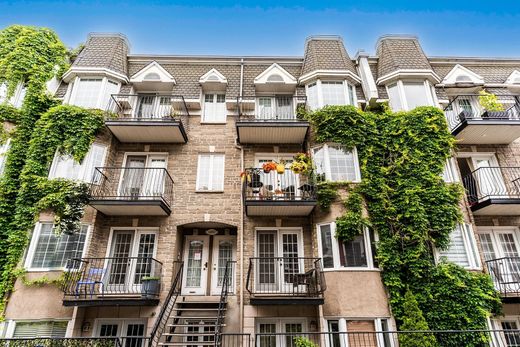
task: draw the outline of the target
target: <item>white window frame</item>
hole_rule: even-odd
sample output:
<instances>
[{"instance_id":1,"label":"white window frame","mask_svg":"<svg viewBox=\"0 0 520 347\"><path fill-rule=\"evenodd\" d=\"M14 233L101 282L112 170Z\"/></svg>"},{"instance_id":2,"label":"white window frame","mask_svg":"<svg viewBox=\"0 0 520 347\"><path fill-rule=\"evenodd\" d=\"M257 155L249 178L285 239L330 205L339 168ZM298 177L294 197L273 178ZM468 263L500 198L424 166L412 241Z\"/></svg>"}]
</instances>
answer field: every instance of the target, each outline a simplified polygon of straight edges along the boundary
<instances>
[{"instance_id":1,"label":"white window frame","mask_svg":"<svg viewBox=\"0 0 520 347\"><path fill-rule=\"evenodd\" d=\"M330 225L334 267L330 268L323 267L323 271L327 272L330 271L379 271L379 268L375 266L373 259L372 246L371 248L370 231L366 226L363 231L363 237L365 249L367 260L367 267L355 267L341 266L340 254L339 249L339 244L338 240L335 236L336 232L336 222L329 222L327 223L320 223L316 224L317 237L318 245L318 253L320 258L323 259L322 243L321 238L321 226ZM378 236L374 231L374 242L378 242Z\"/></svg>"},{"instance_id":2,"label":"white window frame","mask_svg":"<svg viewBox=\"0 0 520 347\"><path fill-rule=\"evenodd\" d=\"M338 333L345 338L341 339L340 337L340 345L343 347L348 347L348 334L344 334L349 332L348 330L347 321L374 321L374 332L382 332L382 321L385 320L388 322L388 331L396 331L395 325L393 320L389 317L366 318L354 317L323 317L324 325L323 323L324 330L322 331L329 333L336 333L329 330L329 321L338 321ZM394 339L390 338L390 346L384 344L383 334L377 334L376 338L378 347L391 347L395 347ZM326 346L329 346L329 342L327 338L326 342Z\"/></svg>"},{"instance_id":3,"label":"white window frame","mask_svg":"<svg viewBox=\"0 0 520 347\"><path fill-rule=\"evenodd\" d=\"M325 143L321 145L311 148L311 153L314 157L314 151L320 148L324 148L324 158L325 166L324 170L326 181L332 181L331 177L330 160L329 152L328 150L329 146L333 146L343 147L342 145L331 143ZM361 182L361 177L359 161L358 156L357 149L355 146L350 152L353 157L354 163L353 163L355 171L355 179L350 182L357 183ZM349 151L344 150L347 152Z\"/></svg>"},{"instance_id":4,"label":"white window frame","mask_svg":"<svg viewBox=\"0 0 520 347\"><path fill-rule=\"evenodd\" d=\"M197 170L196 188L196 192L223 192L225 188L225 153L216 153L210 152L212 153L201 153L198 155ZM202 156L210 156L209 171L211 174L213 171L213 164L215 156L222 156L223 160L222 186L222 189L213 189L214 184L213 179L213 175L210 175L209 189L205 190L201 188L200 176L201 172L201 164Z\"/></svg>"},{"instance_id":5,"label":"white window frame","mask_svg":"<svg viewBox=\"0 0 520 347\"><path fill-rule=\"evenodd\" d=\"M461 229L461 232L465 250L468 258L469 266L464 266L465 269L472 270L481 270L482 266L480 257L480 253L477 246L475 235L472 225L468 223L460 223L456 226ZM437 263L441 262L444 259L449 262L452 262L446 258L446 256L441 255L439 250L436 248L434 252L436 257Z\"/></svg>"},{"instance_id":6,"label":"white window frame","mask_svg":"<svg viewBox=\"0 0 520 347\"><path fill-rule=\"evenodd\" d=\"M461 181L455 157L451 157L446 160L443 173L442 175L443 179L446 183L457 183L461 182Z\"/></svg>"},{"instance_id":7,"label":"white window frame","mask_svg":"<svg viewBox=\"0 0 520 347\"><path fill-rule=\"evenodd\" d=\"M309 331L308 319L299 317L292 318L288 317L289 318L255 318L255 333L260 333L260 324L275 324L276 328L275 329L275 334L284 334L285 332L284 325L288 323L291 324L302 324L302 333L310 332ZM287 347L285 343L285 335L274 335L277 337L276 342L277 347Z\"/></svg>"},{"instance_id":8,"label":"white window frame","mask_svg":"<svg viewBox=\"0 0 520 347\"><path fill-rule=\"evenodd\" d=\"M61 271L65 271L67 267L40 268L36 268L32 267L32 263L34 258L34 253L36 249L38 244L38 240L42 229L42 224L52 224L52 221L38 221L35 225L33 231L30 242L29 247L27 251L25 260L24 267L28 272L38 272ZM83 223L80 225L87 225L87 231L85 237L85 241L84 246L81 257L84 257L89 247L90 239L92 232L93 226L90 224Z\"/></svg>"},{"instance_id":9,"label":"white window frame","mask_svg":"<svg viewBox=\"0 0 520 347\"><path fill-rule=\"evenodd\" d=\"M100 332L101 328L101 325L106 324L118 324L119 328L118 335L119 338L124 337L128 337L122 334L123 331L126 331L127 326L130 324L144 324L144 330L143 337L147 336L148 325L147 319L137 318L133 319L115 318L96 318L94 321L94 328L92 333L92 337L99 337Z\"/></svg>"},{"instance_id":10,"label":"white window frame","mask_svg":"<svg viewBox=\"0 0 520 347\"><path fill-rule=\"evenodd\" d=\"M219 91L212 92L208 91L202 95L202 101L201 124L227 124L227 109L226 96L225 92ZM213 117L217 120L208 120L206 114L206 103L205 99L207 95L213 95L214 112L216 112L219 103L217 102L219 94L224 96L224 100L223 104L224 110L223 114L217 114Z\"/></svg>"},{"instance_id":11,"label":"white window frame","mask_svg":"<svg viewBox=\"0 0 520 347\"><path fill-rule=\"evenodd\" d=\"M258 232L269 231L276 232L276 243L277 241L276 248L278 254L274 257L282 257L282 250L280 249L282 244L282 236L284 232L292 232L298 234L298 253L302 255L298 257L303 258L305 257L304 252L303 227L256 227L254 235L254 257L258 257L258 247L257 240Z\"/></svg>"},{"instance_id":12,"label":"white window frame","mask_svg":"<svg viewBox=\"0 0 520 347\"><path fill-rule=\"evenodd\" d=\"M111 257L111 254L113 245L114 233L121 231L134 231L134 237L132 243L131 253L128 257L137 257L137 252L139 244L138 236L142 233L151 234L155 235L153 258L156 258L158 245L159 231L159 227L111 227L110 229L105 256L107 258Z\"/></svg>"},{"instance_id":13,"label":"white window frame","mask_svg":"<svg viewBox=\"0 0 520 347\"><path fill-rule=\"evenodd\" d=\"M77 76L74 80L71 92L67 103L72 105L76 105L76 101L78 90L79 83L81 79L101 79L101 86L98 93L97 98L97 102L93 109L99 109L104 110L108 108L108 104L106 105L102 105L103 101L104 101L104 97L108 90L108 83L109 79L112 83L116 83L118 87L118 92L121 87L121 83L103 76ZM109 98L110 101L110 95Z\"/></svg>"},{"instance_id":14,"label":"white window frame","mask_svg":"<svg viewBox=\"0 0 520 347\"><path fill-rule=\"evenodd\" d=\"M7 138L6 142L1 145L0 146L0 177L2 176L5 170L6 162L7 162L7 158L11 145L11 137Z\"/></svg>"},{"instance_id":15,"label":"white window frame","mask_svg":"<svg viewBox=\"0 0 520 347\"><path fill-rule=\"evenodd\" d=\"M508 233L512 233L518 253L519 258L520 256L520 230L517 226L483 226L477 228L477 234L491 234L491 240L495 253L496 259L502 258L506 256L503 251L502 247L498 238L498 234Z\"/></svg>"},{"instance_id":16,"label":"white window frame","mask_svg":"<svg viewBox=\"0 0 520 347\"><path fill-rule=\"evenodd\" d=\"M420 80L412 79L410 80L398 80L394 82L385 85L386 90L388 95L390 95L389 90L389 86L396 84L398 93L400 100L400 102L402 109L398 110L393 110L394 112L403 111L409 111L408 101L406 99L406 95L404 89L404 83L423 83L426 93L429 104L423 106L436 106L436 99L432 93L433 91L431 83L427 80Z\"/></svg>"},{"instance_id":17,"label":"white window frame","mask_svg":"<svg viewBox=\"0 0 520 347\"><path fill-rule=\"evenodd\" d=\"M22 319L20 320L9 320L5 322L7 322L7 326L5 330L5 338L13 338L14 336L15 331L17 323L36 323L43 322L41 323L48 322L67 322L67 327L65 337L70 337L68 336L69 330L70 325L71 327L72 320L68 319L36 319L32 320Z\"/></svg>"},{"instance_id":18,"label":"white window frame","mask_svg":"<svg viewBox=\"0 0 520 347\"><path fill-rule=\"evenodd\" d=\"M350 83L346 80L338 80L318 79L306 85L305 86L307 96L308 94L308 89L315 85L317 98L316 106L315 110L321 108L325 106L323 98L322 82L342 82L344 87L345 99L346 103L342 105L348 105L357 106L358 102L357 99L356 86ZM353 99L352 100L349 92L349 85L352 89L352 95ZM312 105L309 105L311 108L312 110Z\"/></svg>"},{"instance_id":19,"label":"white window frame","mask_svg":"<svg viewBox=\"0 0 520 347\"><path fill-rule=\"evenodd\" d=\"M88 183L98 183L94 181L94 177L96 177L95 170L90 180L89 179L85 180L85 175L87 174L85 171L87 167L85 160L90 152L94 146L98 146L103 148L103 161L102 159L101 167L105 166L106 160L107 160L108 146L104 144L98 143L93 143L90 148L82 163L78 163L71 157L66 160L74 160L75 164L77 164L81 166L79 173L79 178L75 178L81 181ZM51 179L62 178L56 176L56 172L58 165L59 160L63 157L58 151L56 151L49 171L48 178Z\"/></svg>"}]
</instances>

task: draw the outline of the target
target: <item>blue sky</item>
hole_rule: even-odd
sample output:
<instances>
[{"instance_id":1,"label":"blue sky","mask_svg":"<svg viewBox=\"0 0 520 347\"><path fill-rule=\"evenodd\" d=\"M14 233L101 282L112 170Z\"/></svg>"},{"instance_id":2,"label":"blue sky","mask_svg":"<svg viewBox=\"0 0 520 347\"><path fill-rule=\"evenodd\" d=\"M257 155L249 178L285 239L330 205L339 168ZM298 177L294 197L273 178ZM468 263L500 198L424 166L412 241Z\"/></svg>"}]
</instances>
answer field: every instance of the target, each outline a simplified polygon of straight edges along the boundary
<instances>
[{"instance_id":1,"label":"blue sky","mask_svg":"<svg viewBox=\"0 0 520 347\"><path fill-rule=\"evenodd\" d=\"M245 1L192 1L110 1L8 1L0 0L0 28L13 24L26 24L49 27L55 30L67 46L74 47L84 41L88 32L121 32L127 35L132 45L132 53L244 55L302 55L305 37L316 34L334 34L343 36L347 49L352 57L361 48L373 54L376 41L380 35L405 33L418 35L427 55L497 56L510 57L520 57L520 0L485 1L481 0L465 1L431 0L427 2L398 0L356 1L280 1L266 0L260 3Z\"/></svg>"}]
</instances>

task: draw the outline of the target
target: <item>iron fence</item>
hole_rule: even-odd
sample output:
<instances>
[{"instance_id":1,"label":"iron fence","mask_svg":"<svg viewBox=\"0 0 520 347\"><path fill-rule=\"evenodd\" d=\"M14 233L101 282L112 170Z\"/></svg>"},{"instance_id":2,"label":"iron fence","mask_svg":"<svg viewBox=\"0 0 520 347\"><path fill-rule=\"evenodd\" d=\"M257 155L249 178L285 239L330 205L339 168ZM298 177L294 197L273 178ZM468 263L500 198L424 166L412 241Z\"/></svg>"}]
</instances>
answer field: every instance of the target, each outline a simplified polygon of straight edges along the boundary
<instances>
[{"instance_id":1,"label":"iron fence","mask_svg":"<svg viewBox=\"0 0 520 347\"><path fill-rule=\"evenodd\" d=\"M107 120L130 121L171 121L175 120L180 116L189 116L188 108L183 96L163 94L112 94L107 109Z\"/></svg>"},{"instance_id":2,"label":"iron fence","mask_svg":"<svg viewBox=\"0 0 520 347\"><path fill-rule=\"evenodd\" d=\"M264 96L241 97L237 99L237 103L239 112L240 120L245 121L270 121L302 121L302 114L307 108L305 96L281 95L262 95Z\"/></svg>"},{"instance_id":3,"label":"iron fence","mask_svg":"<svg viewBox=\"0 0 520 347\"><path fill-rule=\"evenodd\" d=\"M504 199L520 197L520 167L482 167L475 170L470 174L463 178L463 184L466 190L470 204L475 204L484 200L494 198Z\"/></svg>"},{"instance_id":4,"label":"iron fence","mask_svg":"<svg viewBox=\"0 0 520 347\"><path fill-rule=\"evenodd\" d=\"M150 299L158 299L160 291L161 280L162 263L155 259L150 257L112 257L108 258L92 258L70 259L68 262L63 285L64 296L64 300L101 300L124 295L129 295L142 297Z\"/></svg>"},{"instance_id":5,"label":"iron fence","mask_svg":"<svg viewBox=\"0 0 520 347\"><path fill-rule=\"evenodd\" d=\"M492 278L496 288L501 294L503 297L512 296L518 296L520 293L520 257L504 257L486 261L487 268Z\"/></svg>"}]
</instances>

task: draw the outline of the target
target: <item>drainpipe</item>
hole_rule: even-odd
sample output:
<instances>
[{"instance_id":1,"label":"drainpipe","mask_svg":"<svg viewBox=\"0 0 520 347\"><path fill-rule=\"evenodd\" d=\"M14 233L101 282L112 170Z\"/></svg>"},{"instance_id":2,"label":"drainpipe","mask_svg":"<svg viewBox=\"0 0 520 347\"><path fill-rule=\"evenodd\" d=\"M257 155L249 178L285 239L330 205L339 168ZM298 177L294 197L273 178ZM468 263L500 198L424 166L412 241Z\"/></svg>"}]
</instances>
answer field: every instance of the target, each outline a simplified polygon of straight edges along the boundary
<instances>
[{"instance_id":1,"label":"drainpipe","mask_svg":"<svg viewBox=\"0 0 520 347\"><path fill-rule=\"evenodd\" d=\"M240 284L240 303L239 310L240 332L243 332L244 326L244 274L243 276L244 268L244 218L243 193L242 185L240 188L241 192L240 201L240 224L239 237L240 259L240 268L239 272ZM239 98L240 102L242 101L243 91L243 84L244 60L245 59L241 58L240 67L240 77ZM241 153L240 162L241 167L240 169L242 173L244 170L244 151L243 146L239 145L235 139L235 147L240 149Z\"/></svg>"}]
</instances>

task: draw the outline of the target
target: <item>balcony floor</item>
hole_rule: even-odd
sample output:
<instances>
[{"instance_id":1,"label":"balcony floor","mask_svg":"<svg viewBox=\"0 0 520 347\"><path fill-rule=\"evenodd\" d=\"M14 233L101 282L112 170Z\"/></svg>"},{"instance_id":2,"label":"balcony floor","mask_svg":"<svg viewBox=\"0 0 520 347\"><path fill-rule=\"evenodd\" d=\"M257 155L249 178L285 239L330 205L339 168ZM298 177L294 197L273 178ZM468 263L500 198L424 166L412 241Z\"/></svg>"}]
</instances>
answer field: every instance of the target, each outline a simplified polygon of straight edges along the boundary
<instances>
[{"instance_id":1,"label":"balcony floor","mask_svg":"<svg viewBox=\"0 0 520 347\"><path fill-rule=\"evenodd\" d=\"M312 213L317 203L315 200L292 200L287 201L253 200L245 200L246 214L249 216L307 216Z\"/></svg>"},{"instance_id":2,"label":"balcony floor","mask_svg":"<svg viewBox=\"0 0 520 347\"><path fill-rule=\"evenodd\" d=\"M108 216L167 216L171 214L171 208L162 200L152 200L142 199L138 200L122 199L97 199L93 197L88 204L100 212Z\"/></svg>"},{"instance_id":3,"label":"balcony floor","mask_svg":"<svg viewBox=\"0 0 520 347\"><path fill-rule=\"evenodd\" d=\"M188 139L184 128L182 122L175 120L169 121L159 120L161 121L147 120L136 121L130 120L107 120L105 123L108 128L117 139L122 142L160 143L186 143Z\"/></svg>"},{"instance_id":4,"label":"balcony floor","mask_svg":"<svg viewBox=\"0 0 520 347\"><path fill-rule=\"evenodd\" d=\"M63 306L70 307L75 307L73 306L82 307L107 306L156 306L160 303L158 298L149 298L138 296L130 296L126 297L121 297L93 298L63 298Z\"/></svg>"},{"instance_id":5,"label":"balcony floor","mask_svg":"<svg viewBox=\"0 0 520 347\"><path fill-rule=\"evenodd\" d=\"M238 137L238 141L243 144L302 144L304 141L308 132L309 127L309 123L305 121L240 121L236 123Z\"/></svg>"},{"instance_id":6,"label":"balcony floor","mask_svg":"<svg viewBox=\"0 0 520 347\"><path fill-rule=\"evenodd\" d=\"M472 205L471 209L474 215L520 215L520 198L491 198L489 199L483 200Z\"/></svg>"},{"instance_id":7,"label":"balcony floor","mask_svg":"<svg viewBox=\"0 0 520 347\"><path fill-rule=\"evenodd\" d=\"M301 297L279 296L280 297L274 296L254 296L250 298L250 303L253 305L323 305L324 301L323 297Z\"/></svg>"},{"instance_id":8,"label":"balcony floor","mask_svg":"<svg viewBox=\"0 0 520 347\"><path fill-rule=\"evenodd\" d=\"M452 130L452 134L457 138L459 144L508 144L520 137L520 120L500 120L472 119L464 121Z\"/></svg>"}]
</instances>

